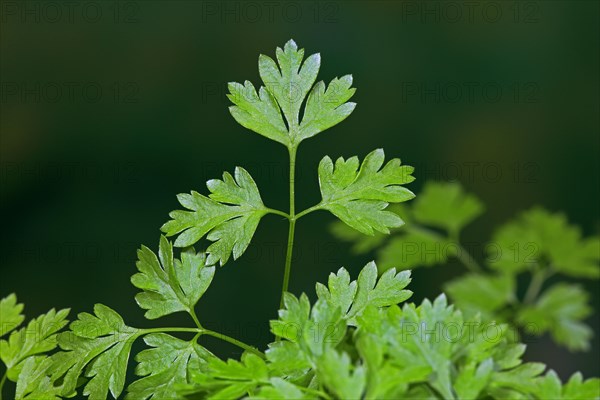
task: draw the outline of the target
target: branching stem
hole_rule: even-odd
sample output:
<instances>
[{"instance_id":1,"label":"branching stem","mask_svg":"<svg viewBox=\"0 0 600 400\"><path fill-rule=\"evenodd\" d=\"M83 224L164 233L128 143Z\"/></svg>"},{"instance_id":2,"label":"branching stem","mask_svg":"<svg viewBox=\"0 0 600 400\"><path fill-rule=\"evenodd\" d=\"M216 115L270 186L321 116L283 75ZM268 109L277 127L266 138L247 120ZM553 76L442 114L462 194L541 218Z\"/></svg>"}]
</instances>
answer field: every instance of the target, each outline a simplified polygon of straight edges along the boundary
<instances>
[{"instance_id":1,"label":"branching stem","mask_svg":"<svg viewBox=\"0 0 600 400\"><path fill-rule=\"evenodd\" d=\"M205 335L214 337L222 340L232 344L256 355L265 360L265 355L260 351L256 348L224 334L205 329L200 332L201 335Z\"/></svg>"},{"instance_id":2,"label":"branching stem","mask_svg":"<svg viewBox=\"0 0 600 400\"><path fill-rule=\"evenodd\" d=\"M266 211L269 213L281 216L289 220L290 219L290 215L282 211L274 209L268 208L266 208Z\"/></svg>"},{"instance_id":3,"label":"branching stem","mask_svg":"<svg viewBox=\"0 0 600 400\"><path fill-rule=\"evenodd\" d=\"M201 336L205 335L214 337L225 341L250 352L251 352L264 359L265 358L264 354L254 347L240 341L227 335L223 334L210 330L202 328L189 328L169 327L164 328L156 328L144 329L140 331L139 336L151 333L176 332L183 332L196 333L195 339Z\"/></svg>"},{"instance_id":4,"label":"branching stem","mask_svg":"<svg viewBox=\"0 0 600 400\"><path fill-rule=\"evenodd\" d=\"M322 204L320 203L303 211L299 213L295 216L296 221L297 220L306 215L314 211L322 209Z\"/></svg>"}]
</instances>

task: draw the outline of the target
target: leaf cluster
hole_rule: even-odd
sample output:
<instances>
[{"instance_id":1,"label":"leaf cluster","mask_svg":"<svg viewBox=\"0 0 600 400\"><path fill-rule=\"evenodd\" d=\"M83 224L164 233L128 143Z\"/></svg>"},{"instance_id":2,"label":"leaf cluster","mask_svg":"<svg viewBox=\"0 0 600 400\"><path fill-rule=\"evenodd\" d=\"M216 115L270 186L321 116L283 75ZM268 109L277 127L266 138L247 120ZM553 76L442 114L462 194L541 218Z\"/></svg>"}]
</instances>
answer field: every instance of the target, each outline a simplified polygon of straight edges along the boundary
<instances>
[{"instance_id":1,"label":"leaf cluster","mask_svg":"<svg viewBox=\"0 0 600 400\"><path fill-rule=\"evenodd\" d=\"M352 242L355 253L367 253L377 247L377 262L382 271L393 266L403 269L450 264L450 260L459 260L468 270L460 277L444 285L444 289L460 309L470 315L480 314L486 320L510 323L528 334L538 336L549 332L556 343L574 351L589 349L592 329L583 322L593 312L588 303L590 296L577 281L569 283L555 280L560 275L572 280L596 280L600 275L600 236L584 238L579 228L568 223L566 216L536 207L522 213L496 230L489 241L464 247L459 236L461 231L484 211L483 203L475 195L466 193L459 183L428 182L419 196L410 206L403 205L392 209L408 222L388 237L382 235L367 237L339 223L333 225L332 232L340 239ZM483 268L466 247L485 249ZM519 290L518 283L524 279L529 282L528 287Z\"/></svg>"}]
</instances>

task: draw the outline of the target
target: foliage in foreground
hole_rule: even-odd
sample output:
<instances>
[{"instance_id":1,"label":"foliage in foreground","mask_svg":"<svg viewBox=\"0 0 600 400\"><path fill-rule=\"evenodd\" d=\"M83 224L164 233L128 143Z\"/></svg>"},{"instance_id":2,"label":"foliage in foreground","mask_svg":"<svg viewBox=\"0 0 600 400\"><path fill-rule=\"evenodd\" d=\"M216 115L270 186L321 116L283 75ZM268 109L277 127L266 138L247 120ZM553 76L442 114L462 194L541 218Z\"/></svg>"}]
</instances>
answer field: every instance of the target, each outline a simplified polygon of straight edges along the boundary
<instances>
[{"instance_id":1,"label":"foliage in foreground","mask_svg":"<svg viewBox=\"0 0 600 400\"><path fill-rule=\"evenodd\" d=\"M292 40L277 52L277 62L261 54L258 67L265 86L257 91L250 82L230 84L231 114L243 126L285 146L290 156L290 207L288 213L266 207L249 172L240 167L208 183L209 196L194 192L177 196L184 210L173 211L161 230L168 236L177 236L173 244L165 235L159 239L158 253L142 246L131 283L140 290L135 299L149 321L177 312L187 312L195 327L168 327L138 328L127 325L121 315L105 305L97 304L92 313L81 313L69 325L68 310L52 310L24 324L23 308L13 293L0 301L0 357L6 369L0 384L0 392L6 380L16 382L15 398L37 400L69 398L82 394L92 400L112 398L165 400L182 398L329 399L431 398L436 399L591 399L600 397L600 380L575 374L565 383L543 365L521 361L525 348L501 315L466 301L466 294L456 296L459 308L449 305L444 294L419 306L405 302L413 293L406 289L411 273L386 267L381 276L375 264L370 262L353 281L345 268L331 274L327 285L316 284L317 301L312 304L304 293L299 298L288 292L295 224L301 217L318 210L328 211L359 234L387 233L404 225L401 216L387 206L411 200L415 195L403 186L413 181L413 167L403 166L398 158L385 162L384 150L371 151L362 162L356 157L332 159L324 156L318 168L322 200L314 206L296 214L294 200L296 155L299 143L342 121L355 109L351 75L333 79L329 85L315 82L320 65L319 54L304 59L304 53ZM218 265L222 265L244 254L261 219L268 214L283 216L290 222L279 318L269 324L275 339L265 352L203 326L196 314L196 304L209 288ZM474 215L472 207L433 203L416 212L423 222L440 223L456 240L461 223ZM204 334L222 339L245 350L240 360L221 360L197 341ZM542 296L522 318L545 319L557 306ZM597 276L597 260L585 244L587 255L578 259L577 276ZM148 347L135 356L137 381L125 382L133 343L140 338ZM559 316L575 326L586 314L576 308L573 314L563 309ZM506 260L497 274L511 274L525 269ZM573 304L579 304L582 298L561 287L558 297L569 294ZM528 223L507 231L507 237L530 229ZM210 242L205 252L197 252L193 246L205 239ZM570 266L559 262L561 272L573 272L574 260L566 260ZM572 348L582 348L588 334L575 338ZM547 329L554 329L557 321L551 320ZM381 239L376 235L367 248ZM460 293L456 287L449 294Z\"/></svg>"}]
</instances>

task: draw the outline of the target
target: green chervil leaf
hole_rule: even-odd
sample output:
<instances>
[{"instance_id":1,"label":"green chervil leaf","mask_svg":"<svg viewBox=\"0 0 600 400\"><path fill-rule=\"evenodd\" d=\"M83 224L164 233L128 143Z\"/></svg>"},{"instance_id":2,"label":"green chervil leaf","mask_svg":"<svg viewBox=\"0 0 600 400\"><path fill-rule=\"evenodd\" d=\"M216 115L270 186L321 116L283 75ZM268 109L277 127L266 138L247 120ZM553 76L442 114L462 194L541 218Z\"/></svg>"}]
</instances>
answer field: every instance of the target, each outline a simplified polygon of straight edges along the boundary
<instances>
[{"instance_id":1,"label":"green chervil leaf","mask_svg":"<svg viewBox=\"0 0 600 400\"><path fill-rule=\"evenodd\" d=\"M307 102L306 108L303 116L298 135L298 141L311 137L337 124L342 121L350 115L356 107L356 103L351 102L345 103L355 94L355 89L351 87L353 79L351 75L346 75L341 78L334 78L328 87L321 81L316 84L310 93Z\"/></svg>"},{"instance_id":2,"label":"green chervil leaf","mask_svg":"<svg viewBox=\"0 0 600 400\"><path fill-rule=\"evenodd\" d=\"M24 327L17 331L13 331L7 340L0 340L0 358L6 366L9 379L16 382L24 362L29 357L45 353L55 349L57 344L57 332L69 323L66 319L70 309L64 309L57 312L52 309L47 313L42 315L32 320Z\"/></svg>"},{"instance_id":3,"label":"green chervil leaf","mask_svg":"<svg viewBox=\"0 0 600 400\"><path fill-rule=\"evenodd\" d=\"M230 107L230 111L235 120L243 126L268 138L283 144L288 147L296 146L303 140L311 137L341 122L353 112L356 103L347 102L353 95L356 89L352 88L352 75L346 75L341 78L334 78L327 89L322 81L314 85L320 66L320 54L313 54L304 61L304 50L298 48L294 40L289 40L282 49L277 47L276 54L277 62L265 55L259 55L259 73L266 88L261 86L257 92L253 84L246 80L244 85L234 82L230 83L228 97L235 105ZM306 99L306 106L300 123L300 109ZM282 117L282 113L285 118L287 126Z\"/></svg>"},{"instance_id":4,"label":"green chervil leaf","mask_svg":"<svg viewBox=\"0 0 600 400\"><path fill-rule=\"evenodd\" d=\"M269 362L272 369L279 372L284 375L288 376L299 377L305 376L309 368L311 368L311 361L309 357L300 347L297 343L285 340L287 341L277 341L270 344L266 354L267 359Z\"/></svg>"},{"instance_id":5,"label":"green chervil leaf","mask_svg":"<svg viewBox=\"0 0 600 400\"><path fill-rule=\"evenodd\" d=\"M246 128L287 146L290 142L290 137L286 126L282 118L281 112L275 99L271 93L263 87L260 87L258 95L255 88L251 82L245 81L244 86L238 83L232 82L228 84L230 93L227 96L231 102L236 105L229 108L231 114L238 123Z\"/></svg>"},{"instance_id":6,"label":"green chervil leaf","mask_svg":"<svg viewBox=\"0 0 600 400\"><path fill-rule=\"evenodd\" d=\"M458 398L463 399L477 399L479 395L485 388L491 379L492 373L493 373L494 363L492 358L489 358L480 364L474 362L470 362L460 370L455 380L454 387Z\"/></svg>"},{"instance_id":7,"label":"green chervil leaf","mask_svg":"<svg viewBox=\"0 0 600 400\"><path fill-rule=\"evenodd\" d=\"M403 270L419 267L430 267L447 262L449 258L455 255L457 250L456 244L436 233L423 230L410 230L394 236L377 252L377 266L383 271L393 267Z\"/></svg>"},{"instance_id":8,"label":"green chervil leaf","mask_svg":"<svg viewBox=\"0 0 600 400\"><path fill-rule=\"evenodd\" d=\"M177 398L177 391L182 385L187 384L190 368L199 369L215 356L197 343L180 340L169 335L160 333L161 334L151 334L144 337L144 342L153 348L138 353L136 359L139 363L136 369L136 375L144 377L129 385L126 400L143 400L152 399L156 400Z\"/></svg>"},{"instance_id":9,"label":"green chervil leaf","mask_svg":"<svg viewBox=\"0 0 600 400\"><path fill-rule=\"evenodd\" d=\"M465 193L461 185L456 183L428 182L419 196L413 205L413 211L415 219L421 223L447 230L452 235L456 235L465 226L477 217L484 211L484 207L481 201L473 195Z\"/></svg>"},{"instance_id":10,"label":"green chervil leaf","mask_svg":"<svg viewBox=\"0 0 600 400\"><path fill-rule=\"evenodd\" d=\"M457 306L465 313L469 315L474 315L478 313L487 313L493 316L493 312L516 300L514 295L516 287L515 278L511 275L488 275L470 274L456 279L445 285L445 290Z\"/></svg>"},{"instance_id":11,"label":"green chervil leaf","mask_svg":"<svg viewBox=\"0 0 600 400\"><path fill-rule=\"evenodd\" d=\"M191 247L181 252L181 260L173 259L173 249L171 243L162 235L159 246L159 255L158 259L151 250L144 246L138 252L138 261L136 265L140 272L132 276L131 280L133 285L145 291L136 295L136 300L141 308L148 310L145 315L147 319L155 319L171 313L182 311L191 312L198 301L205 292L212 281L216 267L205 265L205 254L197 253Z\"/></svg>"},{"instance_id":12,"label":"green chervil leaf","mask_svg":"<svg viewBox=\"0 0 600 400\"><path fill-rule=\"evenodd\" d=\"M600 378L591 378L584 381L581 373L574 373L562 389L562 399L567 400L567 399L574 400L596 399L600 398Z\"/></svg>"},{"instance_id":13,"label":"green chervil leaf","mask_svg":"<svg viewBox=\"0 0 600 400\"><path fill-rule=\"evenodd\" d=\"M401 166L400 159L392 159L382 168L385 156L381 148L368 154L359 169L359 161L356 156L346 160L339 158L334 165L330 158L326 157L320 162L318 172L322 198L320 208L328 210L354 229L371 236L375 230L384 233L389 233L389 229L400 226L404 223L397 214L385 210L389 203L397 203L406 201L414 198L414 193L400 185L412 182L415 178L411 175L414 168L407 166Z\"/></svg>"},{"instance_id":14,"label":"green chervil leaf","mask_svg":"<svg viewBox=\"0 0 600 400\"><path fill-rule=\"evenodd\" d=\"M576 277L596 279L600 277L600 237L594 237L583 239L579 228L568 224L567 219L561 214L553 214L541 208L534 208L520 215L517 219L506 224L499 229L494 236L490 250L490 266L501 270L518 272L536 265L548 263L551 268L566 275Z\"/></svg>"},{"instance_id":15,"label":"green chervil leaf","mask_svg":"<svg viewBox=\"0 0 600 400\"><path fill-rule=\"evenodd\" d=\"M581 321L591 314L591 310L587 303L589 295L582 289L574 285L559 283L545 291L533 306L525 306L518 314L518 321L529 333L540 335L549 330L555 341L564 345L572 351L585 350L589 348L592 330Z\"/></svg>"},{"instance_id":16,"label":"green chervil leaf","mask_svg":"<svg viewBox=\"0 0 600 400\"><path fill-rule=\"evenodd\" d=\"M343 319L341 311L338 307L331 307L326 301L320 300L311 308L308 299L304 294L298 299L287 292L284 301L284 309L279 311L279 319L271 321L271 330L274 335L288 340L298 345L305 352L312 357L321 355L325 350L339 344L346 332L346 324ZM297 362L303 362L303 358L299 358ZM294 351L296 348L288 349L286 351Z\"/></svg>"},{"instance_id":17,"label":"green chervil leaf","mask_svg":"<svg viewBox=\"0 0 600 400\"><path fill-rule=\"evenodd\" d=\"M494 398L525 398L531 398L522 394L534 393L537 388L537 383L536 378L543 373L546 368L544 364L538 363L526 363L509 370L494 372L488 389Z\"/></svg>"},{"instance_id":18,"label":"green chervil leaf","mask_svg":"<svg viewBox=\"0 0 600 400\"><path fill-rule=\"evenodd\" d=\"M320 382L327 388L329 392L333 393L340 399L361 399L366 385L366 372L364 367L353 365L349 356L345 353L340 353L332 349L330 349L319 358L317 362L317 372Z\"/></svg>"},{"instance_id":19,"label":"green chervil leaf","mask_svg":"<svg viewBox=\"0 0 600 400\"><path fill-rule=\"evenodd\" d=\"M263 386L257 395L248 397L249 400L294 400L309 399L310 397L305 396L299 387L281 378L273 377L270 381L271 386Z\"/></svg>"},{"instance_id":20,"label":"green chervil leaf","mask_svg":"<svg viewBox=\"0 0 600 400\"><path fill-rule=\"evenodd\" d=\"M211 193L208 198L196 192L178 195L178 200L188 211L174 211L169 214L172 220L165 223L161 229L169 236L180 234L174 244L177 248L191 246L206 235L208 240L213 242L206 251L208 255L206 263L212 265L218 262L223 265L227 262L232 254L234 259L240 257L247 248L262 217L267 213L256 184L248 172L238 166L235 170L235 179L227 172L223 174L223 180L211 180L207 182L207 186Z\"/></svg>"},{"instance_id":21,"label":"green chervil leaf","mask_svg":"<svg viewBox=\"0 0 600 400\"><path fill-rule=\"evenodd\" d=\"M0 337L1 337L18 327L24 321L25 317L22 313L23 308L23 304L18 304L16 295L14 293L0 300Z\"/></svg>"},{"instance_id":22,"label":"green chervil leaf","mask_svg":"<svg viewBox=\"0 0 600 400\"><path fill-rule=\"evenodd\" d=\"M358 280L350 282L350 274L342 267L336 274L330 273L328 287L317 282L316 291L319 299L326 301L333 307L339 307L344 317L348 319L348 325L355 325L355 318L361 315L366 307L371 306L379 308L397 304L409 298L413 292L409 290L402 290L411 282L409 270L398 273L393 269L387 270L378 280L377 266L372 262L365 266L359 275Z\"/></svg>"},{"instance_id":23,"label":"green chervil leaf","mask_svg":"<svg viewBox=\"0 0 600 400\"><path fill-rule=\"evenodd\" d=\"M59 345L64 352L60 352L53 355L52 380L64 379L62 395L68 397L73 395L78 384L78 377L83 374L83 370L87 366L84 376L90 378L83 391L84 395L89 396L89 400L103 400L107 398L109 390L115 400L120 396L124 386L127 367L130 351L134 340L141 334L140 330L127 326L119 314L105 305L97 304L94 308L95 316L84 312L78 315L79 319L70 325L71 331L62 333L58 337Z\"/></svg>"},{"instance_id":24,"label":"green chervil leaf","mask_svg":"<svg viewBox=\"0 0 600 400\"><path fill-rule=\"evenodd\" d=\"M237 399L253 391L260 385L269 382L269 372L265 361L259 357L251 353L243 353L241 361L231 360L231 359L226 362L216 358L211 358L208 364L204 370L192 372L191 381L194 385L192 389L183 390L182 393L187 395L196 394L202 394L202 399L220 400Z\"/></svg>"},{"instance_id":25,"label":"green chervil leaf","mask_svg":"<svg viewBox=\"0 0 600 400\"><path fill-rule=\"evenodd\" d=\"M304 49L299 49L294 41L290 40L285 44L284 49L277 48L276 53L277 61L279 65L271 58L262 54L259 57L259 71L261 78L269 91L274 95L290 127L297 127L299 124L299 113L302 103L315 81L320 67L320 54L314 54L307 58L303 64L304 53Z\"/></svg>"},{"instance_id":26,"label":"green chervil leaf","mask_svg":"<svg viewBox=\"0 0 600 400\"><path fill-rule=\"evenodd\" d=\"M49 371L52 364L52 360L45 356L34 356L26 359L19 375L16 387L15 398L17 400L27 399L32 400L59 400L62 392L62 387L58 387L54 385L49 375Z\"/></svg>"},{"instance_id":27,"label":"green chervil leaf","mask_svg":"<svg viewBox=\"0 0 600 400\"><path fill-rule=\"evenodd\" d=\"M366 235L350 227L340 220L336 220L333 224L330 225L330 231L339 240L352 243L352 252L355 254L364 254L376 249L384 243L388 237L386 234L376 232L372 235Z\"/></svg>"}]
</instances>

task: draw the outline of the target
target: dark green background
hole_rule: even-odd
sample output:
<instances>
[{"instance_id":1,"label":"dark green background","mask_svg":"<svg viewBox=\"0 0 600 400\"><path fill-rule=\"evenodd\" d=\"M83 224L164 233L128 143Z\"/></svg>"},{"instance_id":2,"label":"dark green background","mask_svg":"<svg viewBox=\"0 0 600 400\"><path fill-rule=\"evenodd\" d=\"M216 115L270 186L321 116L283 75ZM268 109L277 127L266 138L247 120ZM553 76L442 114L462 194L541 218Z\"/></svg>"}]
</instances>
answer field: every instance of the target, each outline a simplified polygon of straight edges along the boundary
<instances>
[{"instance_id":1,"label":"dark green background","mask_svg":"<svg viewBox=\"0 0 600 400\"><path fill-rule=\"evenodd\" d=\"M595 1L479 2L409 2L393 1L303 2L100 1L82 2L70 10L63 2L41 2L3 1L1 11L1 221L1 295L16 291L30 317L51 307L72 307L74 315L100 302L119 310L133 326L149 326L135 304L129 278L135 270L135 250L142 243L156 249L160 227L176 204L175 194L194 189L206 193L205 182L241 164L255 177L267 206L287 209L287 153L283 147L237 125L226 109L225 82L249 80L258 85L257 57L260 52L271 55L291 37L309 53L322 53L321 80L352 73L355 81L357 109L348 120L302 145L298 154L297 208L309 207L319 200L316 166L323 156L362 156L378 147L416 167L417 181L409 187L418 193L426 179L458 179L487 203L487 213L465 232L467 242L482 244L496 225L536 203L565 213L589 235L599 232L599 3ZM197 307L204 325L263 346L270 340L267 321L275 316L279 299L287 224L279 217L265 217L246 256L219 269L213 284ZM346 244L334 242L326 228L334 217L320 212L300 221L297 230L297 255L292 271L291 292L314 294L314 283L344 265L355 274L370 257L354 258ZM530 343L530 358L547 362L564 377L577 369L598 376L598 337L590 353L571 355L544 338ZM416 300L437 295L443 282L463 270L459 265L416 271L412 287ZM224 355L236 355L238 350L211 340L210 347ZM154 325L187 323L185 316L174 316ZM598 309L598 292L592 283L594 307ZM597 313L590 321L599 334Z\"/></svg>"}]
</instances>

